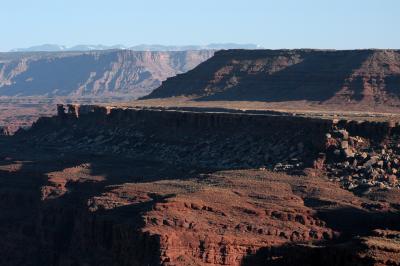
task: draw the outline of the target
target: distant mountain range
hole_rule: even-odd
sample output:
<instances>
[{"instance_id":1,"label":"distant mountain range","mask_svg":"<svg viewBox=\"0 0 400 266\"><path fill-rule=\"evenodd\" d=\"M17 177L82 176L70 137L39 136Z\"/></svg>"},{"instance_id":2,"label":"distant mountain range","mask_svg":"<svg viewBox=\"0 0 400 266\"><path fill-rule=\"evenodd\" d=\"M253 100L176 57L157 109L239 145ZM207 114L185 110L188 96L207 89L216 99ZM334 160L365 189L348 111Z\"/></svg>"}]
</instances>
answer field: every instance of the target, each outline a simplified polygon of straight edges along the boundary
<instances>
[{"instance_id":1,"label":"distant mountain range","mask_svg":"<svg viewBox=\"0 0 400 266\"><path fill-rule=\"evenodd\" d=\"M118 44L116 45L77 45L70 47L64 45L50 44L46 44L34 46L26 48L18 48L10 50L10 52L49 52L72 51L87 51L100 50L123 49L137 51L177 51L200 50L211 50L234 49L261 49L262 47L258 45L254 44L247 44L225 43L213 43L215 44L201 45L187 45L183 46L173 45L143 44L130 47Z\"/></svg>"},{"instance_id":2,"label":"distant mountain range","mask_svg":"<svg viewBox=\"0 0 400 266\"><path fill-rule=\"evenodd\" d=\"M135 46L129 48L130 50L141 51L177 51L198 50L213 50L236 49L261 49L263 48L259 45L253 44L245 44L227 43L223 43L219 44L217 43L213 43L215 44L202 45L198 45L176 46L154 45L148 45L144 44Z\"/></svg>"},{"instance_id":3,"label":"distant mountain range","mask_svg":"<svg viewBox=\"0 0 400 266\"><path fill-rule=\"evenodd\" d=\"M72 51L86 51L99 50L120 49L127 49L125 46L121 45L114 45L110 46L104 45L76 45L71 47L63 46L65 45L49 44L42 44L44 45L39 45L26 48L18 48L10 50L10 52L51 52Z\"/></svg>"}]
</instances>

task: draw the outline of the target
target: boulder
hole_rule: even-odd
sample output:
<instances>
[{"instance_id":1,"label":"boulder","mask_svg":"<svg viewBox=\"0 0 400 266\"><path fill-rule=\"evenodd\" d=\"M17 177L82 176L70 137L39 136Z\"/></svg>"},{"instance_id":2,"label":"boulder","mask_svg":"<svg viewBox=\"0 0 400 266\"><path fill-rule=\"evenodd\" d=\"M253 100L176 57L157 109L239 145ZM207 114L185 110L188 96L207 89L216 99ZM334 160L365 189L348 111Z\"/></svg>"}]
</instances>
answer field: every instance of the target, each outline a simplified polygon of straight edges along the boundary
<instances>
[{"instance_id":1,"label":"boulder","mask_svg":"<svg viewBox=\"0 0 400 266\"><path fill-rule=\"evenodd\" d=\"M348 141L342 141L341 143L341 147L342 149L346 149L349 148L349 144Z\"/></svg>"},{"instance_id":2,"label":"boulder","mask_svg":"<svg viewBox=\"0 0 400 266\"><path fill-rule=\"evenodd\" d=\"M348 140L349 136L349 134L346 130L342 129L343 130L339 130L340 136L343 140Z\"/></svg>"},{"instance_id":3,"label":"boulder","mask_svg":"<svg viewBox=\"0 0 400 266\"><path fill-rule=\"evenodd\" d=\"M324 166L326 158L326 154L324 153L319 153L318 157L314 162L314 167L315 169L319 169L320 170L324 168Z\"/></svg>"},{"instance_id":4,"label":"boulder","mask_svg":"<svg viewBox=\"0 0 400 266\"><path fill-rule=\"evenodd\" d=\"M365 169L366 168L370 167L376 164L377 162L377 158L376 156L372 156L374 157L370 157L372 158L368 160L364 165Z\"/></svg>"},{"instance_id":5,"label":"boulder","mask_svg":"<svg viewBox=\"0 0 400 266\"><path fill-rule=\"evenodd\" d=\"M356 155L355 154L350 148L345 148L347 149L343 149L345 150L343 151L347 159L348 158L352 158Z\"/></svg>"},{"instance_id":6,"label":"boulder","mask_svg":"<svg viewBox=\"0 0 400 266\"><path fill-rule=\"evenodd\" d=\"M390 183L392 186L397 184L398 183L397 176L395 175L390 175L388 178L389 185Z\"/></svg>"}]
</instances>

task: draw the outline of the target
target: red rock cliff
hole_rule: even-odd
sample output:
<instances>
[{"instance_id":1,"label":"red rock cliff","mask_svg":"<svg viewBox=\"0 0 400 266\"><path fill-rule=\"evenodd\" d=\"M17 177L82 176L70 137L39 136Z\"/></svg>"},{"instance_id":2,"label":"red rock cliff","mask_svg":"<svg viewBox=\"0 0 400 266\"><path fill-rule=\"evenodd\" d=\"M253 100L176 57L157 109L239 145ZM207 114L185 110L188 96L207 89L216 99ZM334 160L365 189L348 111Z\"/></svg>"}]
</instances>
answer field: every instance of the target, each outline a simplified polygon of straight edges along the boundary
<instances>
[{"instance_id":1,"label":"red rock cliff","mask_svg":"<svg viewBox=\"0 0 400 266\"><path fill-rule=\"evenodd\" d=\"M145 98L162 98L182 95L195 97L201 100L250 100L273 101L278 102L300 100L341 104L355 103L370 104L387 104L395 106L399 104L400 74L400 52L396 50L345 50L341 51L329 50L258 50L252 51L238 50L218 51L214 56L191 71L168 79L157 89Z\"/></svg>"}]
</instances>

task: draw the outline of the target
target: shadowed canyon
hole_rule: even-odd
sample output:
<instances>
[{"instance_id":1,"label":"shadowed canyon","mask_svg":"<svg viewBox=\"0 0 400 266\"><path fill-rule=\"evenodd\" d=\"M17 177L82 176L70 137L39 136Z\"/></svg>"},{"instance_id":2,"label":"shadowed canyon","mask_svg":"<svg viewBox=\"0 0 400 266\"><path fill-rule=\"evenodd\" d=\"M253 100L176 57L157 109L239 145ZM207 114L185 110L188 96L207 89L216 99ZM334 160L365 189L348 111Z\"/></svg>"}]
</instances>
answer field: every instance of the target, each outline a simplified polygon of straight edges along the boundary
<instances>
[{"instance_id":1,"label":"shadowed canyon","mask_svg":"<svg viewBox=\"0 0 400 266\"><path fill-rule=\"evenodd\" d=\"M55 59L44 53L34 60L24 54L0 66L0 93L30 95L33 87L53 88L52 79L44 80L34 66L41 63L53 71L66 67L76 59L79 66L58 90L49 91L66 98L41 97L45 104L37 103L44 115L30 125L23 117L10 116L10 109L2 108L11 118L4 120L0 135L0 265L55 265L59 266L118 265L238 265L400 265L400 93L400 53L396 50L225 50L215 52L211 51L139 53L130 51L67 53ZM124 96L140 92L141 100ZM97 93L110 98L96 99ZM25 104L31 104L31 98L24 98ZM95 74L91 74L92 64L96 66ZM12 98L2 98L5 105Z\"/></svg>"}]
</instances>

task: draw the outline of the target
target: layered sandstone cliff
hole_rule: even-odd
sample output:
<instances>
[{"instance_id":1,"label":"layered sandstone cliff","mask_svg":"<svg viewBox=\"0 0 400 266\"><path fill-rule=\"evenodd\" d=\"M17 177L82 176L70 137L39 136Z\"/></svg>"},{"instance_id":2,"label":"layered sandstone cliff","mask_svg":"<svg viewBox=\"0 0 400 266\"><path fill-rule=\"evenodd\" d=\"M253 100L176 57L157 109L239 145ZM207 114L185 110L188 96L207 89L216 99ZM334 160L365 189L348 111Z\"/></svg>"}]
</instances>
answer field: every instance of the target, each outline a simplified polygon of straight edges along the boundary
<instances>
[{"instance_id":1,"label":"layered sandstone cliff","mask_svg":"<svg viewBox=\"0 0 400 266\"><path fill-rule=\"evenodd\" d=\"M280 102L289 101L304 101L319 102L343 105L358 103L366 106L371 105L387 105L398 106L400 102L400 52L396 50L345 50L341 51L331 50L256 50L252 51L238 50L218 51L212 58L187 73L170 78L157 89L145 98L162 98L176 96L191 96L200 100L236 100Z\"/></svg>"},{"instance_id":2,"label":"layered sandstone cliff","mask_svg":"<svg viewBox=\"0 0 400 266\"><path fill-rule=\"evenodd\" d=\"M28 131L19 131L15 136L0 138L0 205L3 210L0 214L0 264L9 265L212 265L390 265L400 262L398 232L378 229L399 230L399 188L381 181L384 187L372 185L363 191L356 191L326 176L327 165L339 162L329 152L331 146L343 156L346 148L353 148L352 140L363 141L367 158L379 150L381 157L400 155L399 149L387 140L398 140L400 126L394 122L369 122L310 118L291 114L182 110L123 108L89 105L59 105L57 117L42 118ZM387 170L387 165L376 162L368 166L375 170ZM360 159L355 155L351 158L344 157L344 163ZM347 147L341 144L347 140ZM344 167L339 170L349 171Z\"/></svg>"},{"instance_id":3,"label":"layered sandstone cliff","mask_svg":"<svg viewBox=\"0 0 400 266\"><path fill-rule=\"evenodd\" d=\"M144 52L125 50L110 50L106 51L80 52L65 52L7 53L0 54L0 96L97 96L128 95L135 97L146 95L161 84L167 78L191 69L212 56L214 52L210 50L196 51L161 52Z\"/></svg>"}]
</instances>

